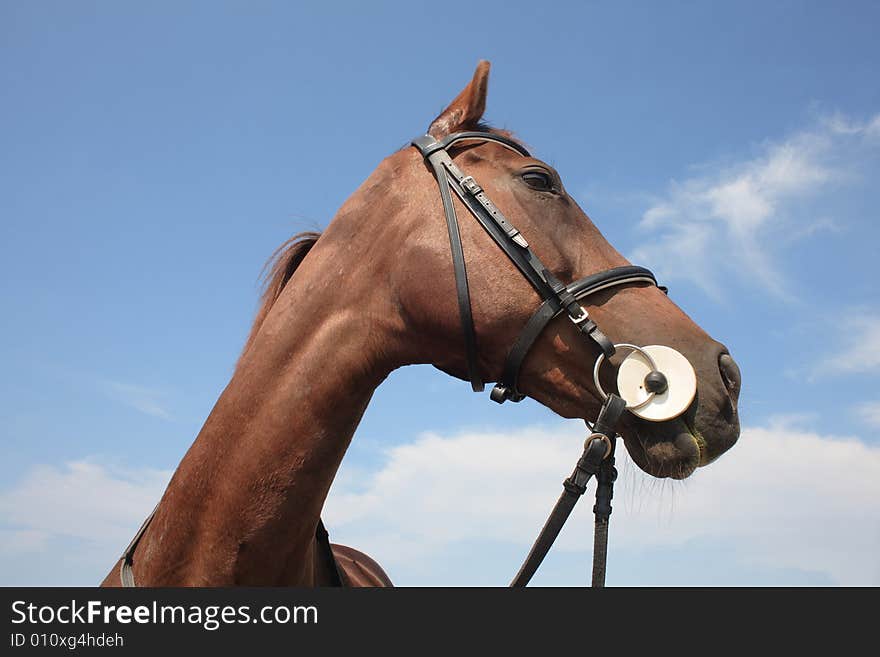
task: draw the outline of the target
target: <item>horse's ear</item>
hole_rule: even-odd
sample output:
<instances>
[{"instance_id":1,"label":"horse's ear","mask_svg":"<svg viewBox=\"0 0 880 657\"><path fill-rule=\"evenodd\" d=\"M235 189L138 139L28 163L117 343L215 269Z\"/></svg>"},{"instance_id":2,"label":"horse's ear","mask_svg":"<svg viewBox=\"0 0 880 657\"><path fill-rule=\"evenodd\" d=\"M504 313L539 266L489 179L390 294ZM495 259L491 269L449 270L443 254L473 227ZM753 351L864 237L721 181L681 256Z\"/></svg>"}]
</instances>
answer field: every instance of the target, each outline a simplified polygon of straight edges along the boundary
<instances>
[{"instance_id":1,"label":"horse's ear","mask_svg":"<svg viewBox=\"0 0 880 657\"><path fill-rule=\"evenodd\" d=\"M474 128L481 118L485 109L490 63L485 60L481 60L478 65L471 81L443 112L433 121L428 131L434 138L440 139L454 132Z\"/></svg>"}]
</instances>

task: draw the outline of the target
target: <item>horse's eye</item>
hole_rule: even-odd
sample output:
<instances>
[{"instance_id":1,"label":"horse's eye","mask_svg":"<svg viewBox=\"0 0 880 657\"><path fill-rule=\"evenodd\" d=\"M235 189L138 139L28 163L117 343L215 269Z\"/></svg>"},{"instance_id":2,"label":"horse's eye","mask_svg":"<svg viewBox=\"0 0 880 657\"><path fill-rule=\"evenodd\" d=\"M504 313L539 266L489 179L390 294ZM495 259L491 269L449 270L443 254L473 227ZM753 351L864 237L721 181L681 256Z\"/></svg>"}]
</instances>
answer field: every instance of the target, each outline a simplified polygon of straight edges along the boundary
<instances>
[{"instance_id":1,"label":"horse's eye","mask_svg":"<svg viewBox=\"0 0 880 657\"><path fill-rule=\"evenodd\" d=\"M523 173L522 176L523 181L531 188L540 191L551 191L553 188L553 181L550 175L545 172L538 170L531 170Z\"/></svg>"}]
</instances>

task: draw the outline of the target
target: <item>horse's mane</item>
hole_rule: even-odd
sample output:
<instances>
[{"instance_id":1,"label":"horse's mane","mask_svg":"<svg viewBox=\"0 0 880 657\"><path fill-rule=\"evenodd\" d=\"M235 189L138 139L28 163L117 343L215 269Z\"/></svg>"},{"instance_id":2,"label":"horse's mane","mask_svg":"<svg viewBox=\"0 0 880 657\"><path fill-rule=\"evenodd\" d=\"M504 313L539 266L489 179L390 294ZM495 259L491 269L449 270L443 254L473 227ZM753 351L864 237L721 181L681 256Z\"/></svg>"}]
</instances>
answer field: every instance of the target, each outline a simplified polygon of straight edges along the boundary
<instances>
[{"instance_id":1,"label":"horse's mane","mask_svg":"<svg viewBox=\"0 0 880 657\"><path fill-rule=\"evenodd\" d=\"M319 238L322 233L313 231L305 231L295 235L279 246L266 262L261 274L262 282L262 291L259 307L247 340L242 350L239 361L249 349L269 311L298 267Z\"/></svg>"}]
</instances>

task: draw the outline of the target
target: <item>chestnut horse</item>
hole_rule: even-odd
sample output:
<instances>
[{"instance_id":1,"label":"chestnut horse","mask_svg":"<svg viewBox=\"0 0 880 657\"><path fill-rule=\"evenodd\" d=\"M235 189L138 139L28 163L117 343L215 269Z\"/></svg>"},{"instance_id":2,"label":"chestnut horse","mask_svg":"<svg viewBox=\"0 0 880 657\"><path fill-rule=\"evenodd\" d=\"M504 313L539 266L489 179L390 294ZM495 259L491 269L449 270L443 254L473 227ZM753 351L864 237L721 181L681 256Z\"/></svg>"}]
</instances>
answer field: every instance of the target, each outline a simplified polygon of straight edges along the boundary
<instances>
[{"instance_id":1,"label":"chestnut horse","mask_svg":"<svg viewBox=\"0 0 880 657\"><path fill-rule=\"evenodd\" d=\"M173 476L134 554L132 575L140 586L327 585L339 580L319 527L321 510L344 453L376 387L397 367L427 362L454 376L468 380L448 234L435 178L416 148L405 148L386 158L341 208L323 234L302 234L276 251L259 313L232 377ZM657 287L639 284L603 291L583 301L592 316L614 342L669 345L687 357L697 373L697 396L688 411L672 421L648 422L628 413L619 428L629 454L641 469L657 477L684 478L731 447L740 435L736 406L740 384L739 370L724 346L711 338ZM472 142L452 148L456 163L475 177L557 278L568 281L627 263L564 190L557 173L545 163L489 142ZM486 381L498 380L508 351L541 299L464 207L458 207L477 342L479 375ZM591 374L600 350L564 318L555 318L534 345L520 370L519 390L566 418L594 419L601 404ZM495 131L480 122L485 107L489 64L481 61L470 83L432 123L428 133L438 139L461 130ZM344 584L391 585L378 564L352 548L333 546ZM104 581L104 585L120 585L118 563Z\"/></svg>"}]
</instances>

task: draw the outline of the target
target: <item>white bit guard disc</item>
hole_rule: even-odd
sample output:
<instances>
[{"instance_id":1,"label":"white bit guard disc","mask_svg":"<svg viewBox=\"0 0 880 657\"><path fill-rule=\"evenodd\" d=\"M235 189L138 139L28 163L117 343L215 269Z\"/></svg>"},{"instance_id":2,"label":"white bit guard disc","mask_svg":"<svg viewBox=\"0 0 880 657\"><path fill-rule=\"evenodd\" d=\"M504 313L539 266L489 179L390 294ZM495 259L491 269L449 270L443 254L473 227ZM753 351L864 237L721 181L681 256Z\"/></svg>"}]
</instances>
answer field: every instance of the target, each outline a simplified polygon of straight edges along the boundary
<instances>
[{"instance_id":1,"label":"white bit guard disc","mask_svg":"<svg viewBox=\"0 0 880 657\"><path fill-rule=\"evenodd\" d=\"M635 415L649 421L667 421L680 415L691 405L696 393L696 374L688 360L676 350L666 346L652 345L642 347L655 362L658 370L667 378L668 386L666 391L655 395L651 401L637 408L628 409ZM631 408L645 402L649 395L644 386L644 381L651 368L645 357L636 351L632 351L622 362L618 370L617 383L619 394Z\"/></svg>"}]
</instances>

